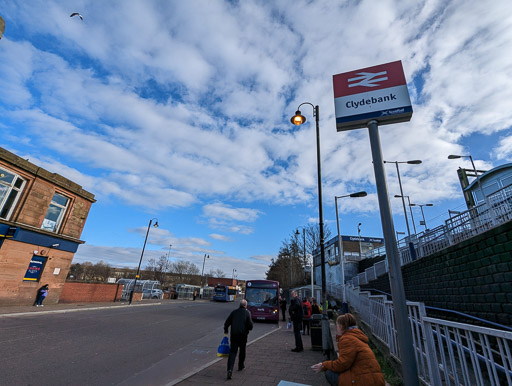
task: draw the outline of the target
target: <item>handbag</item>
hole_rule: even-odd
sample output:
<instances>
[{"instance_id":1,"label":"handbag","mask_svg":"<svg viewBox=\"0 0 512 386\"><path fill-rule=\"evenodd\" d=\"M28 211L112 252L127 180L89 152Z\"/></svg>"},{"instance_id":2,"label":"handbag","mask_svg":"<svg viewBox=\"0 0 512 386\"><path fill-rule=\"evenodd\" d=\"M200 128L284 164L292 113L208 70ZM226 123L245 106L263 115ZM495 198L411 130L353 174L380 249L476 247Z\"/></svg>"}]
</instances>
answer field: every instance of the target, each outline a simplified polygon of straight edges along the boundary
<instances>
[{"instance_id":1,"label":"handbag","mask_svg":"<svg viewBox=\"0 0 512 386\"><path fill-rule=\"evenodd\" d=\"M230 351L229 340L227 336L224 336L223 339L222 339L217 351L217 356L220 357L228 356Z\"/></svg>"}]
</instances>

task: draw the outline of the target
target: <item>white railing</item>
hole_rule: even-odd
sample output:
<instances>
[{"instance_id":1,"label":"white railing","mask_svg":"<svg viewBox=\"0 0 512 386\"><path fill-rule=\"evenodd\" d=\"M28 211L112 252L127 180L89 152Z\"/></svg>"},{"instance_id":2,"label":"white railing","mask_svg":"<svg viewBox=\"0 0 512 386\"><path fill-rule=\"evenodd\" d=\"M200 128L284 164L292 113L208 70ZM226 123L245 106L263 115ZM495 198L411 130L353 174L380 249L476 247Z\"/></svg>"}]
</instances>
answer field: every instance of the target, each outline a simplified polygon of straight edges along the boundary
<instances>
[{"instance_id":1,"label":"white railing","mask_svg":"<svg viewBox=\"0 0 512 386\"><path fill-rule=\"evenodd\" d=\"M427 317L423 303L413 302L407 302L408 311L419 378L422 384L438 386L445 385L461 385L472 386L489 385L493 386L512 385L512 332L493 329ZM391 355L401 362L397 341L398 334L395 322L392 302L388 301L385 296L376 296L352 286L346 286L347 298L351 305L360 315L361 320L371 328L372 335L388 347Z\"/></svg>"},{"instance_id":2,"label":"white railing","mask_svg":"<svg viewBox=\"0 0 512 386\"><path fill-rule=\"evenodd\" d=\"M445 224L430 230L397 241L401 264L406 265L412 261L409 242L413 244L418 259L424 257L471 238L492 228L512 220L512 184L487 197L487 202L481 204L446 220ZM370 281L388 272L387 261L383 264L380 262L353 278L349 283L355 286L366 284ZM368 258L386 255L385 246L367 252L364 257Z\"/></svg>"}]
</instances>

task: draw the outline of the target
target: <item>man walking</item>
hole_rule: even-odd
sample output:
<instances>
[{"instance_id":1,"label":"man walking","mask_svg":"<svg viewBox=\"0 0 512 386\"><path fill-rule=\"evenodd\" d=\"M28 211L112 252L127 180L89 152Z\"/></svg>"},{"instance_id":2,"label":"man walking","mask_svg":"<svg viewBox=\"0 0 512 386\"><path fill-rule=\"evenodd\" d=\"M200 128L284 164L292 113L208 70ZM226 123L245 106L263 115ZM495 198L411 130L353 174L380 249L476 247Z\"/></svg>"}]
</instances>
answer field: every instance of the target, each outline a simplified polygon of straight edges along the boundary
<instances>
[{"instance_id":1,"label":"man walking","mask_svg":"<svg viewBox=\"0 0 512 386\"><path fill-rule=\"evenodd\" d=\"M232 373L238 349L240 350L238 365L239 372L245 368L246 346L249 331L253 329L253 325L250 312L247 309L247 300L241 299L239 308L231 312L224 324L224 332L227 336L229 327L231 326L231 336L230 349L227 367L227 379L232 379Z\"/></svg>"},{"instance_id":2,"label":"man walking","mask_svg":"<svg viewBox=\"0 0 512 386\"><path fill-rule=\"evenodd\" d=\"M291 292L292 298L290 302L290 306L289 311L290 317L293 324L293 330L295 338L295 348L290 351L295 352L303 352L303 345L301 336L302 320L303 318L302 303L295 290Z\"/></svg>"}]
</instances>

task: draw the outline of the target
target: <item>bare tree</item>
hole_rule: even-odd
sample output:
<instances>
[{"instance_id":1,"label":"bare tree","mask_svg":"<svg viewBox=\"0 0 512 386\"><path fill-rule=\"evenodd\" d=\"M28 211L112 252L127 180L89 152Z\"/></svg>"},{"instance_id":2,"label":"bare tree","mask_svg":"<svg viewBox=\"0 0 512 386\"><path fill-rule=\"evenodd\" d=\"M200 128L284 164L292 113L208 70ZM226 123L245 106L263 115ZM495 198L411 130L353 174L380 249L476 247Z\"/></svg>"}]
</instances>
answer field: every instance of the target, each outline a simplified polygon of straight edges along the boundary
<instances>
[{"instance_id":1,"label":"bare tree","mask_svg":"<svg viewBox=\"0 0 512 386\"><path fill-rule=\"evenodd\" d=\"M152 272L152 278L162 283L166 280L166 273L170 270L171 264L168 260L167 256L163 255L158 259L153 258L149 259L146 267L146 271Z\"/></svg>"},{"instance_id":2,"label":"bare tree","mask_svg":"<svg viewBox=\"0 0 512 386\"><path fill-rule=\"evenodd\" d=\"M216 270L211 269L208 273L208 275L209 277L222 278L225 276L224 272L219 268L214 269Z\"/></svg>"},{"instance_id":3,"label":"bare tree","mask_svg":"<svg viewBox=\"0 0 512 386\"><path fill-rule=\"evenodd\" d=\"M199 275L200 271L198 267L194 264L190 262L179 260L181 261L173 262L170 266L170 272L176 276L180 282L186 282L190 281L190 276L195 275Z\"/></svg>"}]
</instances>

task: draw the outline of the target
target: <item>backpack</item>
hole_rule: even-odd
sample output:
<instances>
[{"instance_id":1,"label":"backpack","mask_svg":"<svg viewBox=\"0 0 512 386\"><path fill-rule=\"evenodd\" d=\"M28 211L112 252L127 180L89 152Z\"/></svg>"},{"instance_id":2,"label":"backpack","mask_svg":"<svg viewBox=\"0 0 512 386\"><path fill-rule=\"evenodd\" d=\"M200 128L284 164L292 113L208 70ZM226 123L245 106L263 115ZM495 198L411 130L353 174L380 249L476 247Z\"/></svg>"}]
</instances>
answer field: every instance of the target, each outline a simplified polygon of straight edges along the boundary
<instances>
[{"instance_id":1,"label":"backpack","mask_svg":"<svg viewBox=\"0 0 512 386\"><path fill-rule=\"evenodd\" d=\"M305 316L309 314L309 312L308 308L306 304L303 304L302 307L303 315Z\"/></svg>"}]
</instances>

